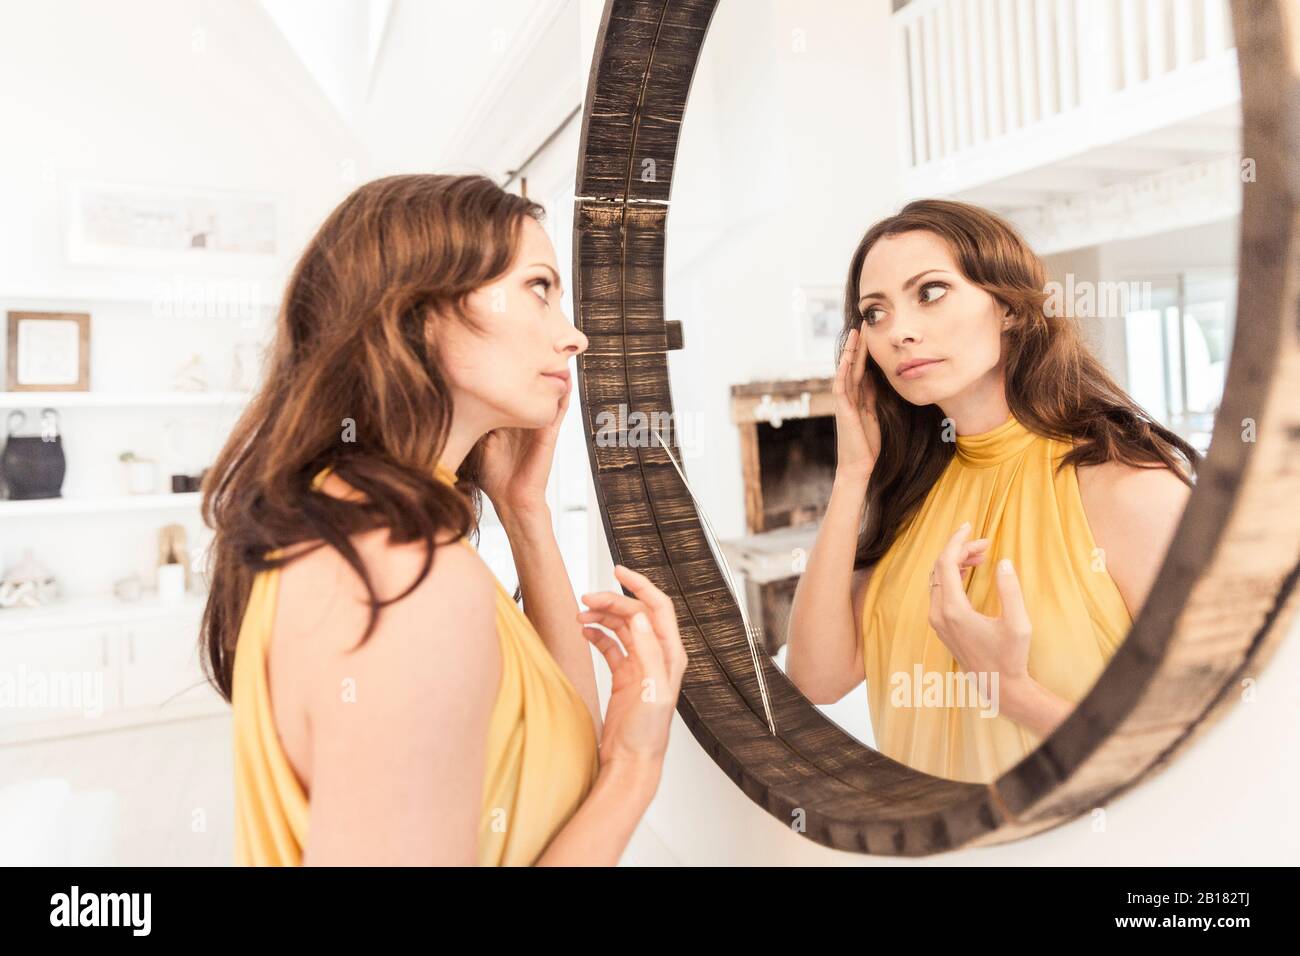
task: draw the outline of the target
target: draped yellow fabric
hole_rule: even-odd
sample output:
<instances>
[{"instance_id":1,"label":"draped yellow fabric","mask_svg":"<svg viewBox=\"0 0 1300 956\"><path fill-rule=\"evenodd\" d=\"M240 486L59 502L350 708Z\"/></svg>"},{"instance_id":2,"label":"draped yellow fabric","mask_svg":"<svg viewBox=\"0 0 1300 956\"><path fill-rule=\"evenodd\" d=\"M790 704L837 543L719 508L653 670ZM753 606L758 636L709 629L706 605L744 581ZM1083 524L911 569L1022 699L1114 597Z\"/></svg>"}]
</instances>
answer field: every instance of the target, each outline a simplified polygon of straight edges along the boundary
<instances>
[{"instance_id":1,"label":"draped yellow fabric","mask_svg":"<svg viewBox=\"0 0 1300 956\"><path fill-rule=\"evenodd\" d=\"M489 723L478 842L478 865L531 865L586 798L598 771L597 742L590 712L529 621L498 580L496 584L496 626L501 658L501 680ZM266 664L275 611L279 569L257 574L238 638L232 692L235 783L235 861L237 865L300 865L308 837L309 800L282 749L273 719ZM435 472L441 480L454 485L457 475L439 463ZM313 487L318 487L329 469L318 474Z\"/></svg>"},{"instance_id":2,"label":"draped yellow fabric","mask_svg":"<svg viewBox=\"0 0 1300 956\"><path fill-rule=\"evenodd\" d=\"M1014 417L984 434L956 436L956 453L914 517L876 566L864 597L862 629L869 709L878 750L906 765L939 776L971 782L991 782L1038 746L1039 737L987 705L974 690L992 691L992 676L958 679L959 667L928 621L930 571L944 545L965 520L973 524L969 539L991 538L986 560L969 572L965 592L976 611L996 617L1002 614L995 578L996 562L1005 556L1014 563L1032 625L1028 673L1048 689L1074 704L1086 694L1131 627L1132 618L1095 542L1084 511L1074 466L1052 472L1070 445L1032 433Z\"/></svg>"}]
</instances>

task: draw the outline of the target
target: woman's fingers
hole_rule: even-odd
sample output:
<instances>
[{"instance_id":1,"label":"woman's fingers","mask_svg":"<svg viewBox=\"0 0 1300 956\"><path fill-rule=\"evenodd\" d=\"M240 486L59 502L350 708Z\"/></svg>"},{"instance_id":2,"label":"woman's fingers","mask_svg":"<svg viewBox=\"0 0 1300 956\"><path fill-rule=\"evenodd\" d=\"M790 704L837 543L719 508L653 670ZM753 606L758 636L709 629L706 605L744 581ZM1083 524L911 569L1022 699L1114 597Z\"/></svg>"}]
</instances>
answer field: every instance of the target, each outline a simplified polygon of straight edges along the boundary
<instances>
[{"instance_id":1,"label":"woman's fingers","mask_svg":"<svg viewBox=\"0 0 1300 956\"><path fill-rule=\"evenodd\" d=\"M868 349L859 331L859 327L855 327L851 333L855 347L850 381L854 389L855 399L861 400L861 384L863 380L868 354Z\"/></svg>"},{"instance_id":2,"label":"woman's fingers","mask_svg":"<svg viewBox=\"0 0 1300 956\"><path fill-rule=\"evenodd\" d=\"M655 636L662 644L665 658L674 676L679 678L685 667L687 659L678 628L676 609L671 599L645 576L623 565L616 565L615 572L621 582L637 596L648 608L648 614Z\"/></svg>"},{"instance_id":3,"label":"woman's fingers","mask_svg":"<svg viewBox=\"0 0 1300 956\"><path fill-rule=\"evenodd\" d=\"M578 619L585 624L598 624L614 632L625 648L629 644L630 638L626 631L629 626L629 619L613 613L599 610L587 610L579 613Z\"/></svg>"},{"instance_id":4,"label":"woman's fingers","mask_svg":"<svg viewBox=\"0 0 1300 956\"><path fill-rule=\"evenodd\" d=\"M630 597L609 592L598 592L584 595L581 600L591 608L609 611L620 614L629 620L636 612L647 610L646 604L634 597Z\"/></svg>"},{"instance_id":5,"label":"woman's fingers","mask_svg":"<svg viewBox=\"0 0 1300 956\"><path fill-rule=\"evenodd\" d=\"M854 346L857 330L853 329L849 333L841 353L833 385L833 394L838 396L847 394L848 388L849 373L856 353Z\"/></svg>"},{"instance_id":6,"label":"woman's fingers","mask_svg":"<svg viewBox=\"0 0 1300 956\"><path fill-rule=\"evenodd\" d=\"M1003 559L999 564L996 577L1002 612L1001 619L1014 635L1027 638L1031 631L1031 623L1024 601L1017 574L1009 559Z\"/></svg>"},{"instance_id":7,"label":"woman's fingers","mask_svg":"<svg viewBox=\"0 0 1300 956\"><path fill-rule=\"evenodd\" d=\"M960 606L963 601L970 606L961 581L960 562L963 555L963 546L971 530L970 523L966 522L954 533L940 553L935 565L935 571L944 600L954 602L954 606Z\"/></svg>"},{"instance_id":8,"label":"woman's fingers","mask_svg":"<svg viewBox=\"0 0 1300 956\"><path fill-rule=\"evenodd\" d=\"M626 659L626 655L616 642L607 633L592 625L584 625L583 630L584 636L601 652L612 672L616 672L622 665Z\"/></svg>"},{"instance_id":9,"label":"woman's fingers","mask_svg":"<svg viewBox=\"0 0 1300 956\"><path fill-rule=\"evenodd\" d=\"M630 637L629 657L635 657L641 673L643 696L648 689L652 696L651 700L660 700L660 694L671 693L672 682L667 669L664 651L646 612L639 612L631 618L628 630Z\"/></svg>"}]
</instances>

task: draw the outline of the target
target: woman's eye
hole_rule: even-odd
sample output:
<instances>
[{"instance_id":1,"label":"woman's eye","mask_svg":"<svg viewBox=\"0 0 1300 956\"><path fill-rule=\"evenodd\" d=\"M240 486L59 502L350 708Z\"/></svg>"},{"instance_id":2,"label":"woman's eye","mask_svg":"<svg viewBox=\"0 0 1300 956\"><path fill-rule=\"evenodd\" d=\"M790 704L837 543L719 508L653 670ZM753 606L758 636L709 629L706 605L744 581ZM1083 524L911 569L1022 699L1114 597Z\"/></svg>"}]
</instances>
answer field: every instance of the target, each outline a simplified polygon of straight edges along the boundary
<instances>
[{"instance_id":1,"label":"woman's eye","mask_svg":"<svg viewBox=\"0 0 1300 956\"><path fill-rule=\"evenodd\" d=\"M530 283L530 287L536 289L541 288L538 296L543 303L549 304L548 299L551 283L549 279L539 278Z\"/></svg>"},{"instance_id":2,"label":"woman's eye","mask_svg":"<svg viewBox=\"0 0 1300 956\"><path fill-rule=\"evenodd\" d=\"M932 282L923 286L921 291L923 302L932 302L946 294L947 288L947 284L936 282ZM926 298L926 292L931 289L936 289L940 290L940 294L932 298Z\"/></svg>"},{"instance_id":3,"label":"woman's eye","mask_svg":"<svg viewBox=\"0 0 1300 956\"><path fill-rule=\"evenodd\" d=\"M866 310L862 315L862 317L868 327L873 327L878 320L875 315L877 309L873 307Z\"/></svg>"}]
</instances>

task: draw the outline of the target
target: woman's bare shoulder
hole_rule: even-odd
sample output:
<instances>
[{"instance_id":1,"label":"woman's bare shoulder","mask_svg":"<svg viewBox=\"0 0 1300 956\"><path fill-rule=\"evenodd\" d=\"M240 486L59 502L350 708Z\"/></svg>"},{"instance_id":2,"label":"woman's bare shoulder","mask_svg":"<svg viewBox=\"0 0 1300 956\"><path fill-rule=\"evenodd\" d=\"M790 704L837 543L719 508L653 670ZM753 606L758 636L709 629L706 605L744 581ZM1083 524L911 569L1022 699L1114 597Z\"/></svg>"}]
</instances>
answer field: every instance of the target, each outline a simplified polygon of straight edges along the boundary
<instances>
[{"instance_id":1,"label":"woman's bare shoulder","mask_svg":"<svg viewBox=\"0 0 1300 956\"><path fill-rule=\"evenodd\" d=\"M1096 544L1101 550L1106 567L1122 593L1132 616L1136 617L1147 596L1180 520L1191 490L1175 472L1166 466L1136 466L1114 461L1076 468L1081 501Z\"/></svg>"},{"instance_id":2,"label":"woman's bare shoulder","mask_svg":"<svg viewBox=\"0 0 1300 956\"><path fill-rule=\"evenodd\" d=\"M435 549L432 567L407 596L382 608L372 634L359 642L369 610L359 583L351 585L355 619L340 618L348 633L320 653L307 693L310 736L312 858L316 863L407 854L415 860L473 861L490 722L501 682L502 660L496 631L494 577L475 551L462 543L452 542ZM424 546L365 540L359 544L382 598L396 597L416 580L424 562Z\"/></svg>"}]
</instances>

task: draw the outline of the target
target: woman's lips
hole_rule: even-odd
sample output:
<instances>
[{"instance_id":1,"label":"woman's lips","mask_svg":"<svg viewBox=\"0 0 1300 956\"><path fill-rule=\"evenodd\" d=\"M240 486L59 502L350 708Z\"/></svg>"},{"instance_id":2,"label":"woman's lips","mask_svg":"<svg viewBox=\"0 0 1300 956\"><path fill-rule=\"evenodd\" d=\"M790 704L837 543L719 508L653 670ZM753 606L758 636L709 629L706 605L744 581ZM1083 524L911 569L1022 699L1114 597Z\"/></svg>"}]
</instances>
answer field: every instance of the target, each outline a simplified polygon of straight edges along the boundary
<instances>
[{"instance_id":1,"label":"woman's lips","mask_svg":"<svg viewBox=\"0 0 1300 956\"><path fill-rule=\"evenodd\" d=\"M899 373L899 377L908 379L918 377L934 366L942 362L943 359L926 361L910 367Z\"/></svg>"},{"instance_id":2,"label":"woman's lips","mask_svg":"<svg viewBox=\"0 0 1300 956\"><path fill-rule=\"evenodd\" d=\"M543 376L557 383L562 388L567 389L570 379L569 374L566 370L565 372L549 373L542 373Z\"/></svg>"}]
</instances>

